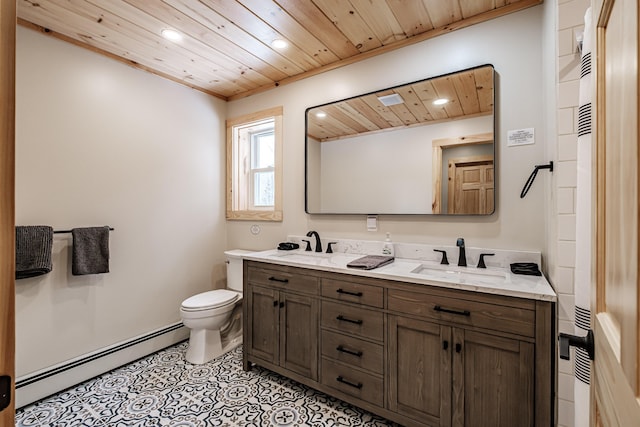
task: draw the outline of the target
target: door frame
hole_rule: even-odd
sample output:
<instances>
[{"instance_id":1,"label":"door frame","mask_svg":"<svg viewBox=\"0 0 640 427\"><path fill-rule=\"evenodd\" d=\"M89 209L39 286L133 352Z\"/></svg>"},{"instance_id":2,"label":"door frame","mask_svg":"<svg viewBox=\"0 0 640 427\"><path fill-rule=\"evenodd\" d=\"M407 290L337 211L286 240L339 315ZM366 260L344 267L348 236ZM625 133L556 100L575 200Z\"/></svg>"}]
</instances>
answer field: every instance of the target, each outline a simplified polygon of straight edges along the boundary
<instances>
[{"instance_id":1,"label":"door frame","mask_svg":"<svg viewBox=\"0 0 640 427\"><path fill-rule=\"evenodd\" d=\"M435 214L441 213L442 205L442 160L443 150L467 145L484 144L492 142L495 144L493 132L475 134L459 137L435 139L432 142L432 213ZM495 146L494 144L494 166L495 164ZM494 187L495 185L495 174L494 176Z\"/></svg>"},{"instance_id":2,"label":"door frame","mask_svg":"<svg viewBox=\"0 0 640 427\"><path fill-rule=\"evenodd\" d=\"M594 0L592 16L596 39L594 52L595 94L594 116L596 143L594 155L595 177L593 193L595 219L593 226L595 249L592 254L592 263L595 267L595 275L592 285L592 306L595 347L590 404L591 425L603 426L625 426L635 424L640 417L640 260L640 215L615 216L620 205L611 202L612 210L608 206L609 200L629 200L639 211L640 193L639 153L640 121L637 116L640 111L640 81L637 77L640 45L640 7L635 0ZM620 181L626 185L611 185L606 172L623 167L624 177L612 181L616 184ZM622 304L607 305L607 289L623 295ZM607 155L613 154L629 159L629 165L608 165ZM608 104L607 89L612 86L625 96ZM622 150L628 146L617 145L621 141L636 149L635 155L626 151L621 155L609 148ZM621 258L619 252L625 245L634 247L630 257ZM635 1L635 14L624 8ZM630 64L635 64L635 74L630 73ZM635 177L625 173L635 168ZM615 50L611 55L607 46L615 46ZM621 22L610 20L619 16ZM628 235L629 227L635 234ZM607 38L614 41L607 45Z\"/></svg>"},{"instance_id":3,"label":"door frame","mask_svg":"<svg viewBox=\"0 0 640 427\"><path fill-rule=\"evenodd\" d=\"M16 38L16 1L0 1L0 97L3 101L0 107L0 347L2 351L0 359L0 375L7 375L11 377L10 401L9 406L0 412L0 424L5 426L14 425L15 404L13 396L15 396L15 215L15 64Z\"/></svg>"}]
</instances>

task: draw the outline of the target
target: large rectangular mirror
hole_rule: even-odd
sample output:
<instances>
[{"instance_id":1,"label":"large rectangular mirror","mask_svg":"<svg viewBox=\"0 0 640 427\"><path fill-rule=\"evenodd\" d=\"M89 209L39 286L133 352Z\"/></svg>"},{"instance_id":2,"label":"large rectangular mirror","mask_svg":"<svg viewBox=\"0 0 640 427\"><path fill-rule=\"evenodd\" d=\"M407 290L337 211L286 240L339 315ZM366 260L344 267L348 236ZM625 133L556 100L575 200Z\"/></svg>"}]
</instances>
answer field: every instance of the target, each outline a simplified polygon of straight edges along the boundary
<instances>
[{"instance_id":1,"label":"large rectangular mirror","mask_svg":"<svg viewBox=\"0 0 640 427\"><path fill-rule=\"evenodd\" d=\"M436 214L487 215L494 212L494 174L495 158L494 135L494 68L489 64L306 109L306 190L305 211L310 214Z\"/></svg>"}]
</instances>

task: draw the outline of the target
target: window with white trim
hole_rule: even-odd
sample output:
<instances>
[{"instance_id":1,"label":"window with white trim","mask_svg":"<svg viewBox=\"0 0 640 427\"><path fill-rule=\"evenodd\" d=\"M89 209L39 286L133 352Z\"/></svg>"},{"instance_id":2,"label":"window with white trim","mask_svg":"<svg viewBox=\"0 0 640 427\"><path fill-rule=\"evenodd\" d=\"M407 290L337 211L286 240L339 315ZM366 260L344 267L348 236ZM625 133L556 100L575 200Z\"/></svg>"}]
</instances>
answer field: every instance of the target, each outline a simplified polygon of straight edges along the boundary
<instances>
[{"instance_id":1,"label":"window with white trim","mask_svg":"<svg viewBox=\"0 0 640 427\"><path fill-rule=\"evenodd\" d=\"M227 219L281 221L282 217L281 198L281 157L282 135L282 106L227 121Z\"/></svg>"}]
</instances>

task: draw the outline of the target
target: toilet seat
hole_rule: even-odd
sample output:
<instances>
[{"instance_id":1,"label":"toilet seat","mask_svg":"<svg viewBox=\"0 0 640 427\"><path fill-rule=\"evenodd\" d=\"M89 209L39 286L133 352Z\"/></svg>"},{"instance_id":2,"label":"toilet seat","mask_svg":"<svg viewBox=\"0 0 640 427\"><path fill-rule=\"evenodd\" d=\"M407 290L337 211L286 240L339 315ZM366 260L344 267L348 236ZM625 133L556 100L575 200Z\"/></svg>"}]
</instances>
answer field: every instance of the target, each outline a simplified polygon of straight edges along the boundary
<instances>
[{"instance_id":1,"label":"toilet seat","mask_svg":"<svg viewBox=\"0 0 640 427\"><path fill-rule=\"evenodd\" d=\"M182 302L181 308L183 311L190 312L208 310L232 304L240 298L240 294L234 291L222 289L219 289L198 294L188 298Z\"/></svg>"}]
</instances>

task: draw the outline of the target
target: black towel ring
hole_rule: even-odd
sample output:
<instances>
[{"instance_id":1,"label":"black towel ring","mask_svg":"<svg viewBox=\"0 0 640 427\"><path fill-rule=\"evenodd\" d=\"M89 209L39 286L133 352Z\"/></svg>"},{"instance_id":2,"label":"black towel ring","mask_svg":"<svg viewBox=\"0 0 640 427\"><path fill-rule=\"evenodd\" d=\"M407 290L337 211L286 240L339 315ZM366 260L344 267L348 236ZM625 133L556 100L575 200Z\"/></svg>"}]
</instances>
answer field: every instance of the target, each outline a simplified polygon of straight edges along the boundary
<instances>
[{"instance_id":1,"label":"black towel ring","mask_svg":"<svg viewBox=\"0 0 640 427\"><path fill-rule=\"evenodd\" d=\"M536 177L539 169L549 169L550 172L553 172L553 161L550 161L549 164L543 165L536 165L533 171L526 182L520 195L520 198L524 198L528 192Z\"/></svg>"}]
</instances>

